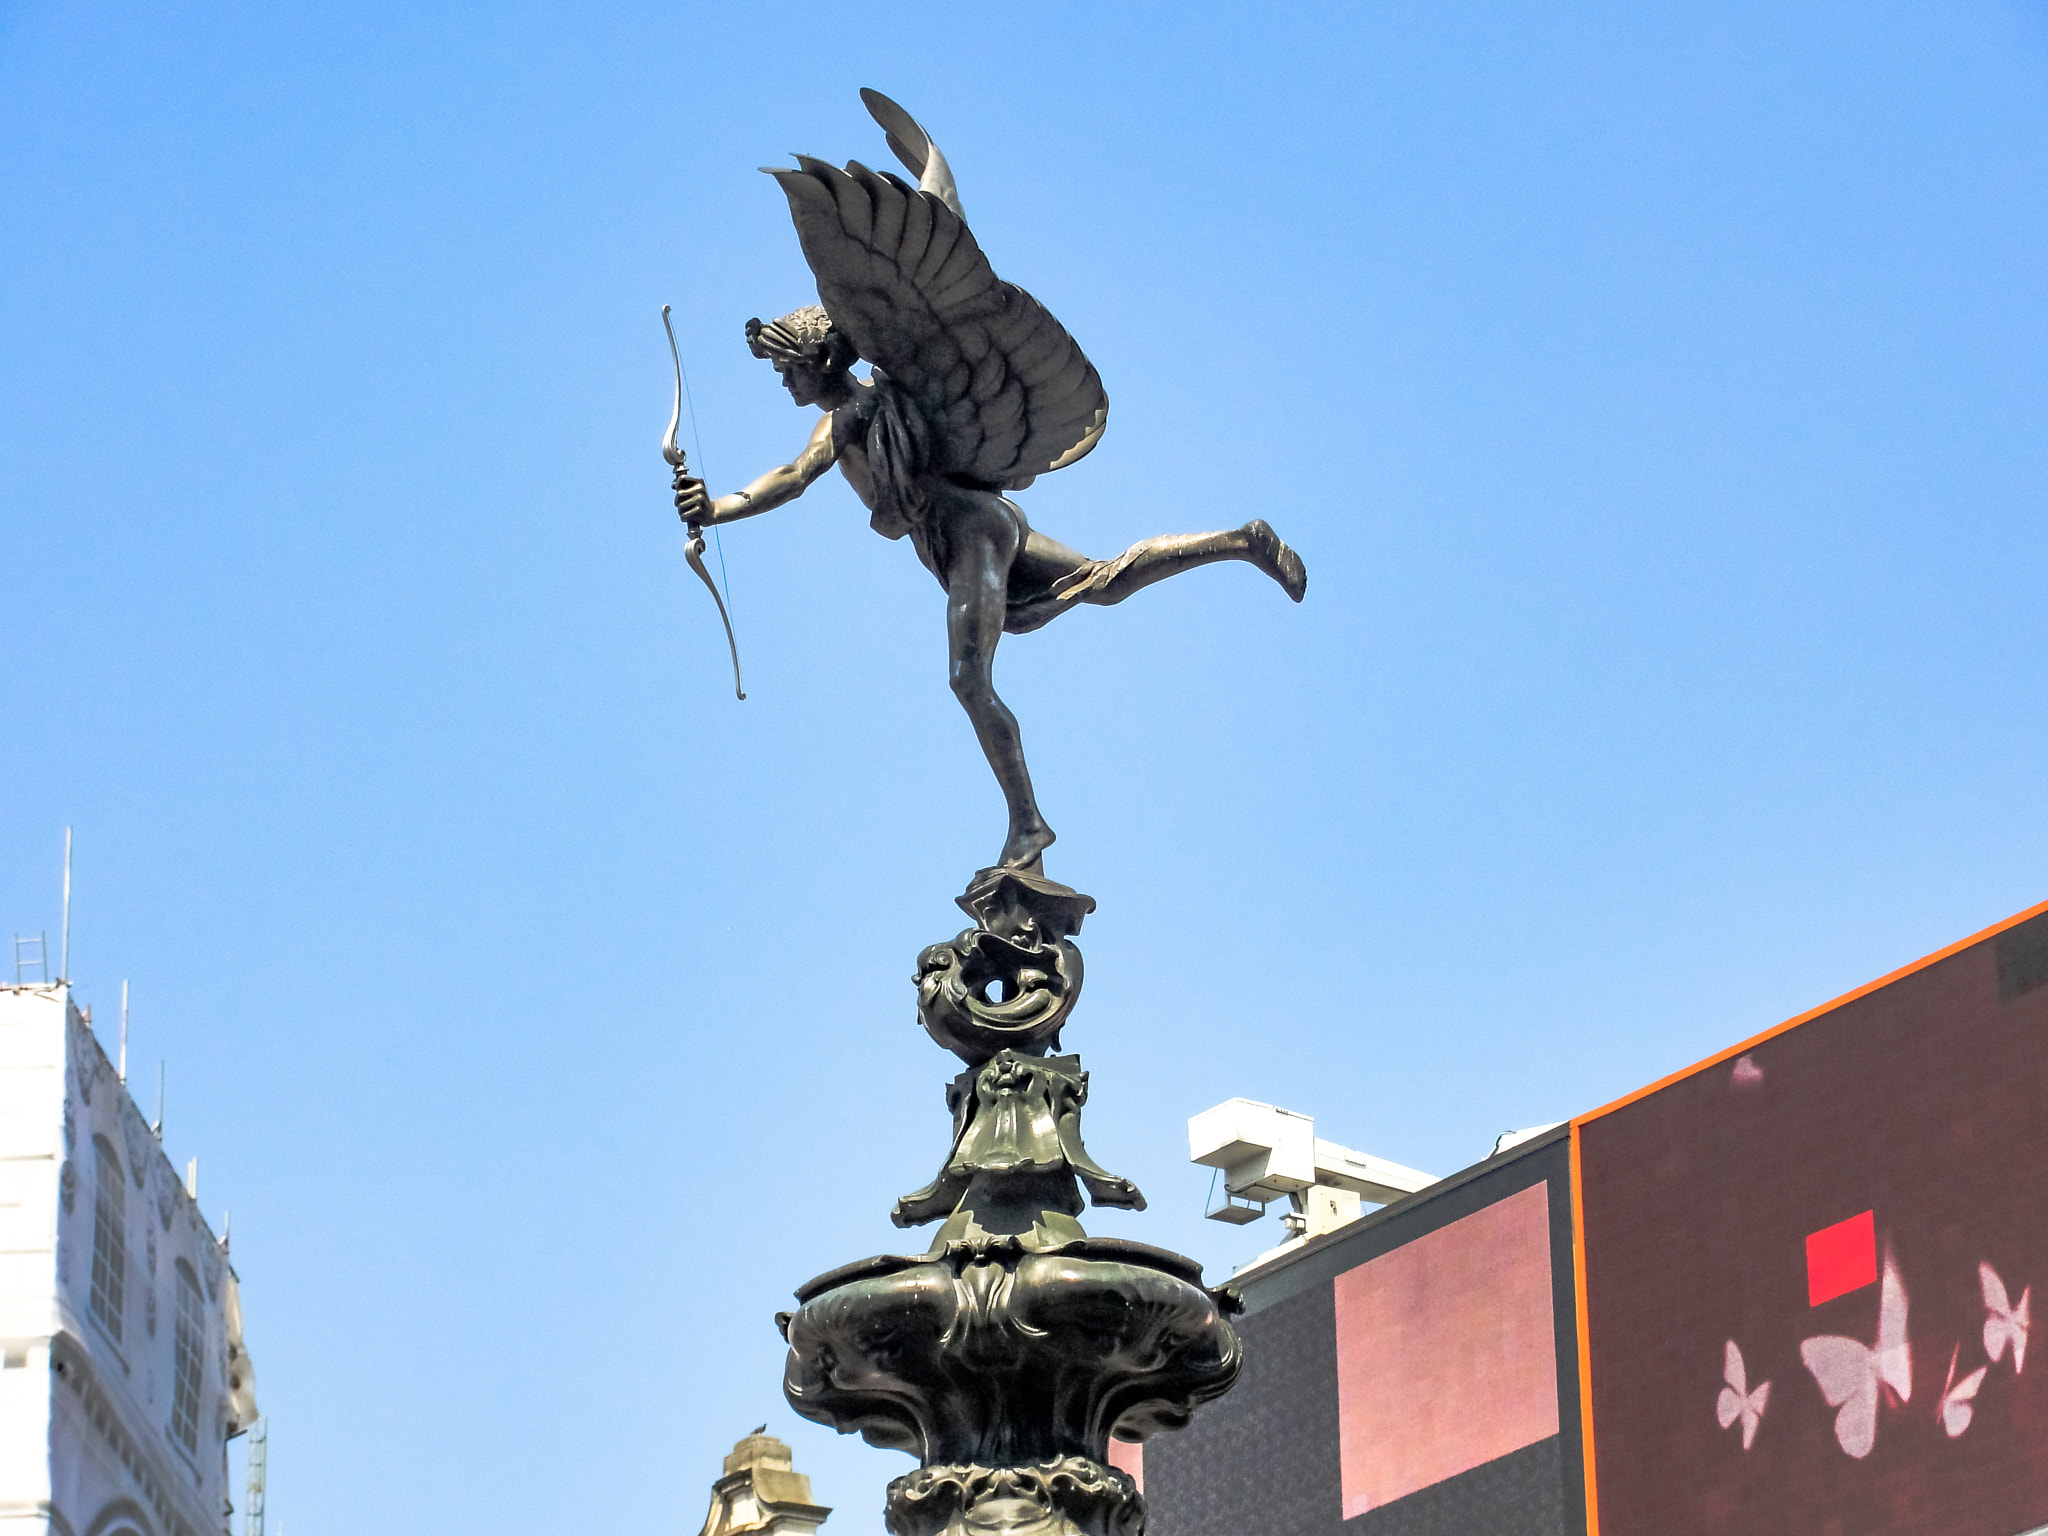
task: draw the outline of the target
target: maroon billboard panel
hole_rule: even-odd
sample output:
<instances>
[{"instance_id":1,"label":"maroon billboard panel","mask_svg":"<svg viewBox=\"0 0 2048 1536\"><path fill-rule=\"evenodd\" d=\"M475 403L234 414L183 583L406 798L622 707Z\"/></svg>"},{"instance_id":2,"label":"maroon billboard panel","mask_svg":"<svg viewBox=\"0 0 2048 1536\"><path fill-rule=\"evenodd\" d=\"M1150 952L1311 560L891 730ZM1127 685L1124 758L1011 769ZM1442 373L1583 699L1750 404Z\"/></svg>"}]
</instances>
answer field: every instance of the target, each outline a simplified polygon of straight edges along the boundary
<instances>
[{"instance_id":1,"label":"maroon billboard panel","mask_svg":"<svg viewBox=\"0 0 2048 1536\"><path fill-rule=\"evenodd\" d=\"M1578 1124L1584 1299L1585 1402L1592 1444L1594 1528L1603 1536L1864 1536L2016 1536L2048 1522L2048 1362L2028 1347L2035 1292L2048 1284L2048 912L1957 947Z\"/></svg>"}]
</instances>

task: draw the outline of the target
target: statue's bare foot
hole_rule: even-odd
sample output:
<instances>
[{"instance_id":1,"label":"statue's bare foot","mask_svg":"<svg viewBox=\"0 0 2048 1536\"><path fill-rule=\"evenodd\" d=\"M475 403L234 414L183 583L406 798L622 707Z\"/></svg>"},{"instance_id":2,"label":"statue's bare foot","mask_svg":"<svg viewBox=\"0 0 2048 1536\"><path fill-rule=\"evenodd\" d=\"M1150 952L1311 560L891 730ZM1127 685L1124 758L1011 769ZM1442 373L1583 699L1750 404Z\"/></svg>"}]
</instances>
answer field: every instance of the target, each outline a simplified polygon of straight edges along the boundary
<instances>
[{"instance_id":1,"label":"statue's bare foot","mask_svg":"<svg viewBox=\"0 0 2048 1536\"><path fill-rule=\"evenodd\" d=\"M1256 519L1245 524L1242 530L1250 542L1248 558L1278 582L1295 603L1303 601L1306 588L1306 568L1299 555L1280 539L1271 527L1263 520Z\"/></svg>"},{"instance_id":2,"label":"statue's bare foot","mask_svg":"<svg viewBox=\"0 0 2048 1536\"><path fill-rule=\"evenodd\" d=\"M1039 818L1034 815L1028 821L1014 825L1000 857L1000 866L1004 868L1024 870L1038 863L1044 850L1056 840L1056 833Z\"/></svg>"}]
</instances>

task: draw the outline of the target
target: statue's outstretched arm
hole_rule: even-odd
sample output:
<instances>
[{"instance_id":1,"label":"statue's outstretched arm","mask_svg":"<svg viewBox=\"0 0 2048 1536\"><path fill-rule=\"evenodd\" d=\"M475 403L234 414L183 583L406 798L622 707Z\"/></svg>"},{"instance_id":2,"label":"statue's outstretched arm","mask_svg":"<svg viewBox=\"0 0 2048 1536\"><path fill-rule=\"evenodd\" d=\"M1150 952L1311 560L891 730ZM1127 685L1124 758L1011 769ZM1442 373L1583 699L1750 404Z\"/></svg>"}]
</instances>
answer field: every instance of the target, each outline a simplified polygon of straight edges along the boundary
<instances>
[{"instance_id":1,"label":"statue's outstretched arm","mask_svg":"<svg viewBox=\"0 0 2048 1536\"><path fill-rule=\"evenodd\" d=\"M739 492L713 499L708 494L703 481L679 472L674 483L677 510L685 522L701 527L729 523L766 512L796 499L835 463L839 451L832 413L822 417L804 449L793 461L766 472Z\"/></svg>"}]
</instances>

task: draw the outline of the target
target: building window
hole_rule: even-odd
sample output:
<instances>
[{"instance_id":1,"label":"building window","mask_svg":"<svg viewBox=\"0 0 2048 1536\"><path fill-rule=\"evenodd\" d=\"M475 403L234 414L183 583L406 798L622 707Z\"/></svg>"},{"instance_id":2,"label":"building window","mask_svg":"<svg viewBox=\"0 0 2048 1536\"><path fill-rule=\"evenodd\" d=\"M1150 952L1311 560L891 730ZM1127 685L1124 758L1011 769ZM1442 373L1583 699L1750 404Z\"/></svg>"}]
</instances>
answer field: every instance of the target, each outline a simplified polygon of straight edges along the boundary
<instances>
[{"instance_id":1,"label":"building window","mask_svg":"<svg viewBox=\"0 0 2048 1536\"><path fill-rule=\"evenodd\" d=\"M96 1185L90 1306L94 1315L115 1341L121 1340L126 1263L125 1236L125 1187L121 1165L112 1147L103 1137L94 1137Z\"/></svg>"},{"instance_id":2,"label":"building window","mask_svg":"<svg viewBox=\"0 0 2048 1536\"><path fill-rule=\"evenodd\" d=\"M174 1383L172 1425L174 1436L190 1452L197 1453L198 1420L205 1323L198 1283L190 1267L182 1259L177 1262L177 1305L174 1334Z\"/></svg>"}]
</instances>

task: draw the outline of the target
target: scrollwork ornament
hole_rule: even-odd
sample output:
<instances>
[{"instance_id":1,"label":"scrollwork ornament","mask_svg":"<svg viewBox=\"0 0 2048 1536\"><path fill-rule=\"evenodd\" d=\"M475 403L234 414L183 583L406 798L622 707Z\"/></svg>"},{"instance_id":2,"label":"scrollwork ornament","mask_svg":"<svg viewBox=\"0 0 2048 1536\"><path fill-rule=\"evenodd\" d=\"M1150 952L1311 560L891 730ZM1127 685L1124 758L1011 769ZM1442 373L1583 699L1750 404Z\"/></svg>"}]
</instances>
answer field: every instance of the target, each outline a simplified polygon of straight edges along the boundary
<instances>
[{"instance_id":1,"label":"scrollwork ornament","mask_svg":"<svg viewBox=\"0 0 2048 1536\"><path fill-rule=\"evenodd\" d=\"M892 1481L889 1488L884 1522L893 1536L1142 1536L1145 1525L1144 1501L1130 1478L1118 1470L1079 1457L1067 1456L1031 1466L994 1468L976 1465L926 1466Z\"/></svg>"},{"instance_id":2,"label":"scrollwork ornament","mask_svg":"<svg viewBox=\"0 0 2048 1536\"><path fill-rule=\"evenodd\" d=\"M1183 1426L1198 1406L1228 1390L1241 1368L1241 1344L1216 1295L1200 1287L1192 1261L1138 1244L1084 1237L1052 1251L1033 1251L1017 1238L985 1237L959 1243L939 1259L883 1258L831 1273L799 1291L800 1309L781 1319L788 1344L784 1389L787 1400L802 1417L862 1436L876 1447L910 1451L930 1465L984 1465L998 1448L1020 1465L1081 1456L1099 1463L1114 1432L1143 1435Z\"/></svg>"},{"instance_id":3,"label":"scrollwork ornament","mask_svg":"<svg viewBox=\"0 0 2048 1536\"><path fill-rule=\"evenodd\" d=\"M1066 939L1022 945L979 929L968 929L950 941L930 946L919 954L916 981L920 1022L934 1040L975 1066L1000 1050L1056 1047L1060 1031L1078 998L1083 974L1080 950Z\"/></svg>"},{"instance_id":4,"label":"scrollwork ornament","mask_svg":"<svg viewBox=\"0 0 2048 1536\"><path fill-rule=\"evenodd\" d=\"M1078 999L1083 979L1082 957L1072 941L1095 900L1036 873L998 868L980 872L957 902L975 921L975 927L920 953L916 977L920 1021L935 1040L975 1067L1006 1048L1034 1054L1058 1048L1059 1032Z\"/></svg>"},{"instance_id":5,"label":"scrollwork ornament","mask_svg":"<svg viewBox=\"0 0 2048 1536\"><path fill-rule=\"evenodd\" d=\"M995 1211L1014 1206L1027 1225L1039 1210L1077 1217L1083 1209L1077 1181L1096 1205L1142 1210L1146 1202L1135 1184L1099 1166L1083 1145L1079 1119L1087 1098L1088 1078L1077 1056L1036 1056L1006 1049L957 1077L948 1089L948 1103L954 1114L955 1140L946 1165L932 1184L898 1201L891 1218L899 1226L914 1226L970 1208L990 1227Z\"/></svg>"}]
</instances>

